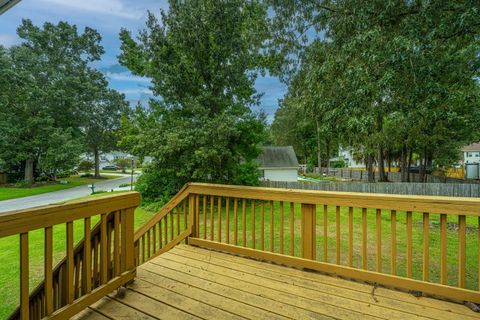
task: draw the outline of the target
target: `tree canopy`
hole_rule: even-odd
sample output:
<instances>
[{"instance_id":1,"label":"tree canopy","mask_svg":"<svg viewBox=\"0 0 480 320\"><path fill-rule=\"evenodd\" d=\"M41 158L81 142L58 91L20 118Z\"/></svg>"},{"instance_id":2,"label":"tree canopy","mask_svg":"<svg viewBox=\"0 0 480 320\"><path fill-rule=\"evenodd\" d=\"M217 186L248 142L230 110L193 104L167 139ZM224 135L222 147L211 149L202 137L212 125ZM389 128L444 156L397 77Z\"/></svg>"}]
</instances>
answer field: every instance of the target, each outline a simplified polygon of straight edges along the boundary
<instances>
[{"instance_id":1,"label":"tree canopy","mask_svg":"<svg viewBox=\"0 0 480 320\"><path fill-rule=\"evenodd\" d=\"M236 0L232 1L169 1L169 12L160 11L160 18L149 12L146 27L135 40L127 30L122 30L120 37L122 41L120 61L134 73L152 78L152 90L159 99L152 100L148 109L138 108L135 117L124 122L122 142L141 156L151 155L155 161L150 170L152 175L158 176L157 189L152 194L153 198L176 191L180 186L189 181L244 182L238 179L240 172L245 173L245 168L257 169L249 164L258 154L258 148L264 134L264 119L252 112L250 107L258 103L258 97L254 85L257 73L264 65L262 54L267 34L266 7L257 1Z\"/></svg>"}]
</instances>

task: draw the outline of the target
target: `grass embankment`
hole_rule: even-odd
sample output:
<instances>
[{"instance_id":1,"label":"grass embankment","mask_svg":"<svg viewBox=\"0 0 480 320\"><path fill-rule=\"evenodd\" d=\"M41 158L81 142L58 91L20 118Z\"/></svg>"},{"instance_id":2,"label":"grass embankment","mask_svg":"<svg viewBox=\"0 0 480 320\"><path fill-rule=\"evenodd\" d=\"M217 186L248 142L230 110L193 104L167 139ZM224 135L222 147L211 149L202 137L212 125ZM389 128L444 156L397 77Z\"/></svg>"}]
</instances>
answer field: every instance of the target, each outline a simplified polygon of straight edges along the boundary
<instances>
[{"instance_id":1,"label":"grass embankment","mask_svg":"<svg viewBox=\"0 0 480 320\"><path fill-rule=\"evenodd\" d=\"M0 311L0 319L5 319L17 307L19 300L19 235L0 239L0 270ZM30 274L30 289L33 290L44 277L43 267L44 255L44 230L37 230L29 233L29 252ZM65 224L53 226L53 236L54 244L53 248L54 254L54 266L65 256L66 230ZM135 228L137 229L145 223L153 216L154 212L149 212L141 208L137 208L135 212ZM83 238L84 226L83 220L78 220L74 222L74 244ZM91 222L91 228L99 221L99 216L93 216ZM111 194L111 193L99 195L94 195L90 197L97 197Z\"/></svg>"},{"instance_id":2,"label":"grass embankment","mask_svg":"<svg viewBox=\"0 0 480 320\"><path fill-rule=\"evenodd\" d=\"M478 256L479 252L478 235L478 217L467 217L467 231L466 246L467 250L466 279L467 288L477 290L478 286ZM449 216L447 234L447 269L449 285L457 285L458 281L458 218L454 216ZM431 214L429 234L430 281L438 283L440 276L440 227L438 214ZM421 280L422 276L423 241L423 213L413 213L412 243L413 273L413 278ZM406 213L399 211L397 215L396 233L397 237L397 275L406 276ZM382 235L382 271L390 274L391 266L391 224L390 211L383 210L382 215L381 229ZM375 210L367 210L367 269L375 272L376 264L376 219ZM362 216L361 209L354 209L353 250L353 266L361 269L362 261ZM331 263L336 263L336 207L328 206L327 261ZM341 248L341 264L348 265L348 208L341 208L340 220ZM316 225L316 259L323 261L324 255L323 218L323 206L317 206ZM296 203L294 218L294 250L295 256L301 257L301 210L300 205ZM284 253L289 255L291 242L290 225L290 205L287 201L284 205ZM280 222L280 203L274 203L274 252L280 253L280 240L279 236ZM266 203L264 218L264 244L265 250L270 251L270 208ZM250 203L248 203L246 213L246 247L252 247L252 216ZM260 208L257 204L255 211L255 248L260 248L261 221ZM243 235L242 214L241 205L239 202L238 217L238 245L242 245ZM226 221L225 204L223 204L222 215L222 242L226 240ZM234 238L233 208L230 204L230 240L233 245ZM214 207L214 236L217 240L218 210ZM210 211L207 207L207 219L206 230L207 240L210 236ZM203 237L204 228L203 223L203 209L200 207L200 237Z\"/></svg>"},{"instance_id":3,"label":"grass embankment","mask_svg":"<svg viewBox=\"0 0 480 320\"><path fill-rule=\"evenodd\" d=\"M62 180L69 182L67 184L57 183L51 183L43 185L39 185L34 187L0 187L0 201L5 200L13 199L47 193L62 190L68 189L83 185L101 182L106 179L111 179L116 178L119 176L111 175L103 175L101 179L94 179L90 177L73 176L68 178L58 180Z\"/></svg>"}]
</instances>

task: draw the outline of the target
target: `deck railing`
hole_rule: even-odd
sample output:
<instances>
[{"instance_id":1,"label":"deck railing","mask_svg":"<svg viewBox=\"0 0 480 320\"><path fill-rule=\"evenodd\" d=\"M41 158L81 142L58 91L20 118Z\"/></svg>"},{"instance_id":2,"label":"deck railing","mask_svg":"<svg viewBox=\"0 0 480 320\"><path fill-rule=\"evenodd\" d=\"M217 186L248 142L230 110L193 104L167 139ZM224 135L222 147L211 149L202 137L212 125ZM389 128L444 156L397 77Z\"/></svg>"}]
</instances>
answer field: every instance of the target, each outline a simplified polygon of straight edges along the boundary
<instances>
[{"instance_id":1,"label":"deck railing","mask_svg":"<svg viewBox=\"0 0 480 320\"><path fill-rule=\"evenodd\" d=\"M184 193L189 195L192 217L192 234L188 240L189 244L310 269L387 286L463 301L480 303L479 283L480 199L370 194L260 188L221 185L191 184ZM467 235L467 218L469 222Z\"/></svg>"},{"instance_id":2,"label":"deck railing","mask_svg":"<svg viewBox=\"0 0 480 320\"><path fill-rule=\"evenodd\" d=\"M133 211L139 203L139 194L129 193L92 200L21 211L0 216L0 237L19 234L21 251L20 264L20 308L11 318L36 319L47 317L68 318L135 277L135 267L169 250L182 241L194 245L313 270L387 286L463 301L480 303L480 245L480 199L390 195L278 189L192 183L187 185L141 228L134 233ZM45 242L44 281L29 295L28 232L44 228ZM60 224L66 224L66 256L54 269L52 261L52 227ZM83 239L75 247L73 241L73 224L75 220L84 220ZM100 221L94 228L90 229L91 217L100 214Z\"/></svg>"},{"instance_id":3,"label":"deck railing","mask_svg":"<svg viewBox=\"0 0 480 320\"><path fill-rule=\"evenodd\" d=\"M7 213L0 216L0 238L15 235L19 235L20 247L20 306L10 317L10 319L40 319L45 317L63 319L69 318L112 291L134 279L135 274L134 255L134 211L140 200L139 193L133 192L90 200L86 200ZM30 294L29 281L29 232L39 229L44 229L44 280ZM54 226L65 225L66 232L65 236L66 256L54 268L53 264L54 246ZM82 239L74 246L74 221L83 221ZM91 229L92 219L96 219L99 214L99 222Z\"/></svg>"}]
</instances>

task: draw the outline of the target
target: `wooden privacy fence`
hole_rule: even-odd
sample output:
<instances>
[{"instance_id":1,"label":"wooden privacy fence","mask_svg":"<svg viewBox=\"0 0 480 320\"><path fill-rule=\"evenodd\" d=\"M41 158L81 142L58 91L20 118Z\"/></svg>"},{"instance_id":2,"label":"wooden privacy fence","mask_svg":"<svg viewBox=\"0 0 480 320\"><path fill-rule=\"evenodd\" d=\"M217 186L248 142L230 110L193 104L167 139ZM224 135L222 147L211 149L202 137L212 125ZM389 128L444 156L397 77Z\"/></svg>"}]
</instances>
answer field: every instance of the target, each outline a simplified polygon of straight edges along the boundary
<instances>
[{"instance_id":1,"label":"wooden privacy fence","mask_svg":"<svg viewBox=\"0 0 480 320\"><path fill-rule=\"evenodd\" d=\"M339 178L350 179L360 181L368 181L368 174L366 170L356 170L340 168L330 168L322 167L321 172L325 172L329 176L333 176ZM426 174L426 183L456 183L475 184L479 184L480 181L476 180L467 180L455 178L445 177L436 176L431 174ZM401 172L386 172L386 173L390 182L401 182ZM410 181L413 183L421 183L425 182L421 179L421 175L417 173L410 173ZM378 172L374 172L375 180L378 181L379 176Z\"/></svg>"},{"instance_id":2,"label":"wooden privacy fence","mask_svg":"<svg viewBox=\"0 0 480 320\"><path fill-rule=\"evenodd\" d=\"M188 240L189 244L315 270L403 289L465 301L480 303L479 284L479 257L478 252L480 237L479 227L480 199L386 195L275 189L201 184L191 184L188 188L190 208L193 213L191 236ZM468 225L469 232L467 238L467 220L474 226Z\"/></svg>"},{"instance_id":3,"label":"wooden privacy fence","mask_svg":"<svg viewBox=\"0 0 480 320\"><path fill-rule=\"evenodd\" d=\"M378 193L389 194L416 195L444 196L453 197L480 197L480 184L441 183L424 183L380 182L375 183L361 182L336 182L324 181L316 183L314 182L297 182L275 181L263 181L259 183L264 187L292 189L315 190L329 191L352 192Z\"/></svg>"},{"instance_id":4,"label":"wooden privacy fence","mask_svg":"<svg viewBox=\"0 0 480 320\"><path fill-rule=\"evenodd\" d=\"M0 238L15 235L19 235L20 249L20 306L10 317L10 319L40 319L46 317L65 319L74 315L112 291L134 279L135 274L134 255L134 209L138 206L140 198L138 193L133 192L91 200L78 201L67 204L49 206L7 213L0 216ZM44 280L30 294L29 285L29 232L39 229L44 229ZM66 234L66 256L54 268L53 263L54 246L53 227L65 224ZM74 221L83 221L84 226L81 240L74 246ZM99 222L91 229L92 218L100 214Z\"/></svg>"}]
</instances>

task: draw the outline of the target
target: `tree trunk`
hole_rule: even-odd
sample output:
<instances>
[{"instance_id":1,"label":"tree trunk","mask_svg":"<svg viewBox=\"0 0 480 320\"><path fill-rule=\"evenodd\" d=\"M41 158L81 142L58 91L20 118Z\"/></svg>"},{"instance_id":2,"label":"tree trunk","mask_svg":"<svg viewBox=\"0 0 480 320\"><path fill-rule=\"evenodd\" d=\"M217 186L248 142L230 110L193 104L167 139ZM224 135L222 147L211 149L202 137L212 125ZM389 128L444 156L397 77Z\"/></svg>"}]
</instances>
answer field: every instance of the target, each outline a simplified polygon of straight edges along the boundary
<instances>
[{"instance_id":1,"label":"tree trunk","mask_svg":"<svg viewBox=\"0 0 480 320\"><path fill-rule=\"evenodd\" d=\"M327 175L328 175L330 167L329 156L330 158L330 143L329 139L326 139L326 161L327 171Z\"/></svg>"},{"instance_id":2,"label":"tree trunk","mask_svg":"<svg viewBox=\"0 0 480 320\"><path fill-rule=\"evenodd\" d=\"M420 161L419 176L420 182L426 182L426 171L427 153L426 149L425 147L423 153L423 157Z\"/></svg>"},{"instance_id":3,"label":"tree trunk","mask_svg":"<svg viewBox=\"0 0 480 320\"><path fill-rule=\"evenodd\" d=\"M370 153L367 157L367 161L368 177L368 182L372 183L375 182L375 176L373 168L373 164L374 158Z\"/></svg>"},{"instance_id":4,"label":"tree trunk","mask_svg":"<svg viewBox=\"0 0 480 320\"><path fill-rule=\"evenodd\" d=\"M100 173L100 163L99 152L98 147L95 147L94 152L95 171L94 178L99 179L101 178Z\"/></svg>"},{"instance_id":5,"label":"tree trunk","mask_svg":"<svg viewBox=\"0 0 480 320\"><path fill-rule=\"evenodd\" d=\"M317 136L317 157L318 169L318 173L321 173L321 156L320 133L320 128L318 119L316 119L317 133L316 138Z\"/></svg>"},{"instance_id":6,"label":"tree trunk","mask_svg":"<svg viewBox=\"0 0 480 320\"><path fill-rule=\"evenodd\" d=\"M411 164L413 155L413 151L411 148L408 155L408 159L407 176L407 182L411 182L410 175Z\"/></svg>"},{"instance_id":7,"label":"tree trunk","mask_svg":"<svg viewBox=\"0 0 480 320\"><path fill-rule=\"evenodd\" d=\"M385 171L384 160L383 147L380 146L379 149L378 162L379 180L379 181L383 182L387 182L388 180L387 175L386 177Z\"/></svg>"},{"instance_id":8,"label":"tree trunk","mask_svg":"<svg viewBox=\"0 0 480 320\"><path fill-rule=\"evenodd\" d=\"M403 144L402 148L401 159L400 158L401 165L400 163L401 169L401 182L407 182L408 180L408 169L407 156L408 152L406 144Z\"/></svg>"},{"instance_id":9,"label":"tree trunk","mask_svg":"<svg viewBox=\"0 0 480 320\"><path fill-rule=\"evenodd\" d=\"M32 159L27 159L25 163L25 183L29 185L33 184L34 180L34 160Z\"/></svg>"}]
</instances>

